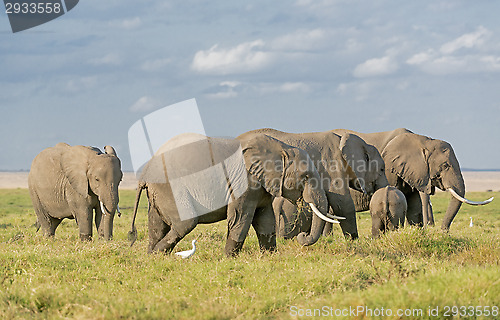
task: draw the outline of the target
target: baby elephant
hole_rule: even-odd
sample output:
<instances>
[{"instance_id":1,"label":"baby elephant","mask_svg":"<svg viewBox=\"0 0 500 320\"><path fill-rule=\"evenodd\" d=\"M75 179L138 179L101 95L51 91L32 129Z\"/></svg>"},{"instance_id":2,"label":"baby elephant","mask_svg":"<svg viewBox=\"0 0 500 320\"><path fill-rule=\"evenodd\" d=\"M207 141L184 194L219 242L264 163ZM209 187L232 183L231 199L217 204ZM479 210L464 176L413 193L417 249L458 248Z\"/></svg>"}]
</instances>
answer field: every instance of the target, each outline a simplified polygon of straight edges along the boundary
<instances>
[{"instance_id":1,"label":"baby elephant","mask_svg":"<svg viewBox=\"0 0 500 320\"><path fill-rule=\"evenodd\" d=\"M380 232L384 233L387 230L392 230L397 229L400 224L403 228L407 210L407 203L404 194L396 188L388 185L387 187L379 189L372 196L369 207L372 219L372 234L374 238L380 237Z\"/></svg>"}]
</instances>

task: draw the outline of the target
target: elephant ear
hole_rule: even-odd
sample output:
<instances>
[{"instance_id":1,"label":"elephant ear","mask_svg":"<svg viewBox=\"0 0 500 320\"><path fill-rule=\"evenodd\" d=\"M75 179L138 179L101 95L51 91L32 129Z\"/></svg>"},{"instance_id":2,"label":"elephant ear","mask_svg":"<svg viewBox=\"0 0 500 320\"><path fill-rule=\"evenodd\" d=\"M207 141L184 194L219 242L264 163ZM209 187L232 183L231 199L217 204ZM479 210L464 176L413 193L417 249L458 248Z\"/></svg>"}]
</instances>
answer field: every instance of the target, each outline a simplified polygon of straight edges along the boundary
<instances>
[{"instance_id":1,"label":"elephant ear","mask_svg":"<svg viewBox=\"0 0 500 320\"><path fill-rule=\"evenodd\" d=\"M242 142L243 154L246 168L250 175L254 176L265 190L270 193L273 197L278 197L282 196L282 192L286 169L290 164L290 156L287 151L288 148L293 148L277 140L264 134L260 134Z\"/></svg>"},{"instance_id":2,"label":"elephant ear","mask_svg":"<svg viewBox=\"0 0 500 320\"><path fill-rule=\"evenodd\" d=\"M346 133L341 137L339 148L341 152L344 159L352 170L356 177L352 177L360 180L365 178L366 171L368 170L369 160L369 156L366 143L363 139L358 136L354 134Z\"/></svg>"},{"instance_id":3,"label":"elephant ear","mask_svg":"<svg viewBox=\"0 0 500 320\"><path fill-rule=\"evenodd\" d=\"M117 157L116 151L115 150L112 146L106 145L104 148L106 154L110 154L109 155Z\"/></svg>"},{"instance_id":4,"label":"elephant ear","mask_svg":"<svg viewBox=\"0 0 500 320\"><path fill-rule=\"evenodd\" d=\"M430 194L432 190L429 168L428 162L429 152L424 145L415 134L406 133L396 137L389 142L382 152L382 156L386 165L386 169L390 171L398 176L412 187L417 189L418 191Z\"/></svg>"},{"instance_id":5,"label":"elephant ear","mask_svg":"<svg viewBox=\"0 0 500 320\"><path fill-rule=\"evenodd\" d=\"M64 174L68 180L72 188L79 194L83 196L88 196L88 188L89 188L87 175L89 167L89 150L84 147L78 146L74 146L69 148L63 152L61 158L61 168Z\"/></svg>"}]
</instances>

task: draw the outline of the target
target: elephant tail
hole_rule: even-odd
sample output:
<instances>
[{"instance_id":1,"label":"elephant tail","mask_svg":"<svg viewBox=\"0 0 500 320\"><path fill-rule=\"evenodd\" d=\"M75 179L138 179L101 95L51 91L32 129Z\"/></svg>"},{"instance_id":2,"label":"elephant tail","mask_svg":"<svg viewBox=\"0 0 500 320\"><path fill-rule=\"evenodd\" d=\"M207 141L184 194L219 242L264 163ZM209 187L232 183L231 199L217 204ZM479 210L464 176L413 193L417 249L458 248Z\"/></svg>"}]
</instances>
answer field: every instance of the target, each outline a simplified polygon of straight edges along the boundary
<instances>
[{"instance_id":1,"label":"elephant tail","mask_svg":"<svg viewBox=\"0 0 500 320\"><path fill-rule=\"evenodd\" d=\"M128 232L128 239L130 242L130 246L132 246L135 242L137 238L137 231L135 225L135 221L141 196L142 190L147 188L146 182L140 181L137 188L135 204L134 205L134 211L132 220L131 231Z\"/></svg>"},{"instance_id":2,"label":"elephant tail","mask_svg":"<svg viewBox=\"0 0 500 320\"><path fill-rule=\"evenodd\" d=\"M383 209L383 213L388 219L391 215L389 205L389 191L390 187L388 186L387 185L384 189L384 196ZM387 221L384 221L384 223L387 223Z\"/></svg>"}]
</instances>

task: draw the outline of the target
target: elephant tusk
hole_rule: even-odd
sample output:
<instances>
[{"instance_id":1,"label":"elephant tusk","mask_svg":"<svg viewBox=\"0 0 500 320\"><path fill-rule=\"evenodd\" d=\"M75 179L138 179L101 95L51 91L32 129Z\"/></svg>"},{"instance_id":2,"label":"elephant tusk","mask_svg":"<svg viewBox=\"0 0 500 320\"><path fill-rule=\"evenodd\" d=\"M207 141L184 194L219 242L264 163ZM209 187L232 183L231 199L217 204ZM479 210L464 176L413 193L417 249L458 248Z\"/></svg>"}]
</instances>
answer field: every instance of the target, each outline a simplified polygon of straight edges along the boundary
<instances>
[{"instance_id":1,"label":"elephant tusk","mask_svg":"<svg viewBox=\"0 0 500 320\"><path fill-rule=\"evenodd\" d=\"M462 197L455 192L452 188L449 188L448 191L458 200L464 203L471 205L484 205L489 203L493 201L494 197L492 197L484 201L480 202L472 201Z\"/></svg>"},{"instance_id":2,"label":"elephant tusk","mask_svg":"<svg viewBox=\"0 0 500 320\"><path fill-rule=\"evenodd\" d=\"M100 207L103 214L104 215L108 214L107 213L107 212L101 200L100 203Z\"/></svg>"},{"instance_id":3,"label":"elephant tusk","mask_svg":"<svg viewBox=\"0 0 500 320\"><path fill-rule=\"evenodd\" d=\"M119 206L117 204L117 209L118 217L121 217L121 214Z\"/></svg>"},{"instance_id":4,"label":"elephant tusk","mask_svg":"<svg viewBox=\"0 0 500 320\"><path fill-rule=\"evenodd\" d=\"M321 213L313 203L308 203L310 206L312 210L318 217L327 222L334 223L340 223L339 221L331 219L332 218L327 217ZM344 219L346 218L342 217L332 216L336 219Z\"/></svg>"}]
</instances>

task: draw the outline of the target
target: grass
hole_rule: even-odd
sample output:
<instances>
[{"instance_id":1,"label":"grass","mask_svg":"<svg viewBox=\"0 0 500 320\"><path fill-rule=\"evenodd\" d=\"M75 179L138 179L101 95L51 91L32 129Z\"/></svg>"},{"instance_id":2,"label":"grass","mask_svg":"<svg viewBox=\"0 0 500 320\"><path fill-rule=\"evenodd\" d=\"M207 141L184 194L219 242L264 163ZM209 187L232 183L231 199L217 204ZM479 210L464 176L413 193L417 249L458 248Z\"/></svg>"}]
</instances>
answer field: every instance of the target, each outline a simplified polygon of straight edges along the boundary
<instances>
[{"instance_id":1,"label":"grass","mask_svg":"<svg viewBox=\"0 0 500 320\"><path fill-rule=\"evenodd\" d=\"M315 314L337 319L429 319L428 310L439 307L437 319L451 319L452 312L445 316L446 306L491 306L500 307L500 204L499 199L484 207L463 206L456 218L449 233L442 233L437 227L424 230L409 228L390 233L376 240L370 238L370 220L368 212L358 214L360 240L346 243L337 227L332 236L322 238L313 246L303 248L294 241L279 240L277 254L260 253L254 232L250 234L240 255L232 260L222 255L227 224L200 225L179 244L174 251L189 250L193 238L198 238L198 250L191 259L183 260L170 256L146 254L147 242L146 200L144 196L138 218L139 239L132 248L127 240L135 191L121 191L120 206L124 215L115 219L115 239L110 242L95 240L89 243L80 243L75 221L65 220L57 230L55 239L46 239L32 227L35 219L28 191L24 189L0 190L0 319L38 318L43 319L271 319L312 318L307 316ZM432 198L437 223L441 223L449 195L442 193ZM469 193L467 198L478 199L500 195L493 193ZM500 315L484 317L475 314L466 319L499 319ZM348 313L349 309L370 308L358 314ZM397 313L399 309L412 315L399 317ZM473 218L475 227L469 228L469 216ZM376 316L382 307L385 313L383 317ZM387 316L388 308L393 315Z\"/></svg>"}]
</instances>

